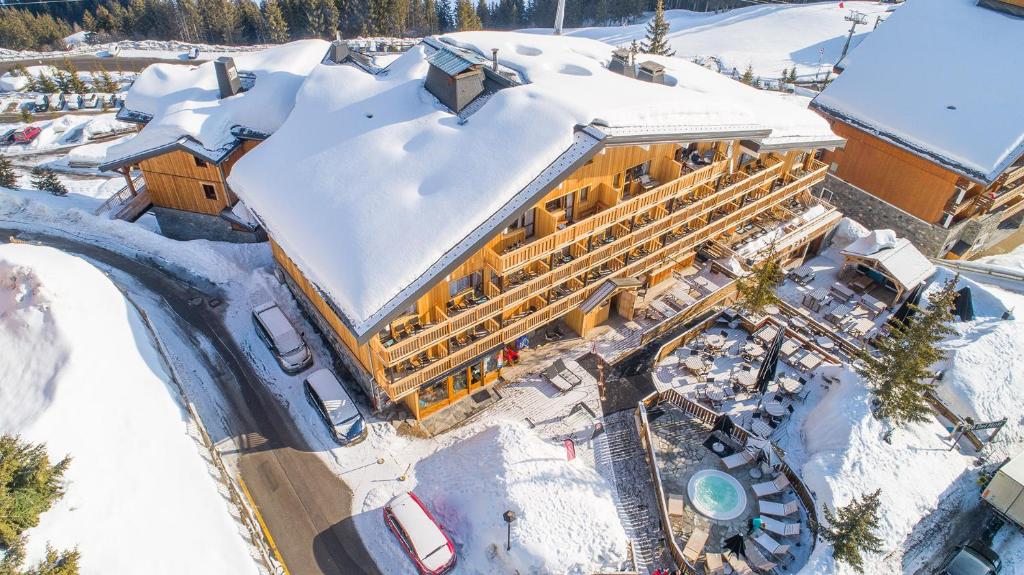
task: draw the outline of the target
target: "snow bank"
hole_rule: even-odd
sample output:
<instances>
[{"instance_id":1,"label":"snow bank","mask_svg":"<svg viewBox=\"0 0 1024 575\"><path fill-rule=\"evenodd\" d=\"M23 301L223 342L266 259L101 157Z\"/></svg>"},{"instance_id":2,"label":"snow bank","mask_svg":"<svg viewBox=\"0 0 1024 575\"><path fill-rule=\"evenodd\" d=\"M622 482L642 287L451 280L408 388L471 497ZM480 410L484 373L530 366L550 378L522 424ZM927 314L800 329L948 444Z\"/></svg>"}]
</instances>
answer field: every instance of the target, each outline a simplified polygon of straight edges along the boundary
<instances>
[{"instance_id":1,"label":"snow bank","mask_svg":"<svg viewBox=\"0 0 1024 575\"><path fill-rule=\"evenodd\" d=\"M75 147L67 153L67 160L69 165L76 166L97 166L103 162L107 156L109 148L118 145L131 137L125 136L120 138Z\"/></svg>"},{"instance_id":2,"label":"snow bank","mask_svg":"<svg viewBox=\"0 0 1024 575\"><path fill-rule=\"evenodd\" d=\"M504 573L587 574L619 566L626 558L626 536L617 514L611 485L582 461L567 462L564 447L543 441L522 423L501 421L486 427L477 426L453 439L450 444L415 465L415 482L408 486L421 498L456 543L459 563L455 573L475 574ZM364 537L383 572L405 572L411 567L380 517L378 508L395 494L380 487L367 498L366 510L376 516L378 537ZM512 551L505 551L506 527L501 514L509 509L518 515L512 530Z\"/></svg>"},{"instance_id":3,"label":"snow bank","mask_svg":"<svg viewBox=\"0 0 1024 575\"><path fill-rule=\"evenodd\" d=\"M11 92L20 90L27 86L29 81L27 77L19 75L15 76L9 71L0 76L0 92Z\"/></svg>"},{"instance_id":4,"label":"snow bank","mask_svg":"<svg viewBox=\"0 0 1024 575\"><path fill-rule=\"evenodd\" d=\"M82 260L50 248L12 244L0 246L0 320L0 380L0 431L18 433L31 442L46 442L52 459L71 454L66 494L29 533L29 560L40 558L48 542L59 548L80 548L82 575L116 573L258 573L258 569L200 451L202 447L190 436L188 415L176 400L176 394L137 314L103 273Z\"/></svg>"},{"instance_id":5,"label":"snow bank","mask_svg":"<svg viewBox=\"0 0 1024 575\"><path fill-rule=\"evenodd\" d=\"M1024 270L1024 244L1016 248L1009 253L983 257L977 259L972 263L984 264L1011 269L1019 272Z\"/></svg>"},{"instance_id":6,"label":"snow bank","mask_svg":"<svg viewBox=\"0 0 1024 575\"><path fill-rule=\"evenodd\" d=\"M831 114L849 118L895 143L914 150L973 178L991 182L1024 151L1024 107L1020 106L1020 95L1024 93L1024 75L1004 73L1018 65L1018 56L1024 52L1024 20L977 5L976 0L909 0L855 51L853 61L813 102ZM978 90L973 87L991 82L993 78L1000 78L1000 90Z\"/></svg>"},{"instance_id":7,"label":"snow bank","mask_svg":"<svg viewBox=\"0 0 1024 575\"><path fill-rule=\"evenodd\" d=\"M863 1L847 1L843 9L837 1L812 4L758 5L720 12L693 12L685 10L666 10L665 15L670 27L667 41L678 57L688 60L698 60L718 71L729 74L735 69L741 75L749 64L759 77L777 79L783 70L796 66L799 75L825 74L839 60L850 24L843 19L852 9L866 14L870 25L860 27L850 45L855 48L868 34L877 16L884 16L888 5ZM627 46L634 40L641 41L645 38L647 22L633 25L583 28L565 30L564 34L595 39L619 46ZM550 33L550 28L531 32Z\"/></svg>"}]
</instances>

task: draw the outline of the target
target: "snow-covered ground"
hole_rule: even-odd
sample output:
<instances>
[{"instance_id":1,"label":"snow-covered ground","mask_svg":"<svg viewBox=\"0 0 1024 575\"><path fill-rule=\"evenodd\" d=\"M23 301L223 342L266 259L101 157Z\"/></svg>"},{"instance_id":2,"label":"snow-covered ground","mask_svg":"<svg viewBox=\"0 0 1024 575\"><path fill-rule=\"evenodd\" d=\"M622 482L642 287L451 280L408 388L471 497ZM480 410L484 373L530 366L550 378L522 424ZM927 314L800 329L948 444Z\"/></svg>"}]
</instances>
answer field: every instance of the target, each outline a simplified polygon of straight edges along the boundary
<instances>
[{"instance_id":1,"label":"snow-covered ground","mask_svg":"<svg viewBox=\"0 0 1024 575\"><path fill-rule=\"evenodd\" d=\"M50 248L13 244L0 247L0 345L5 351L0 356L0 431L20 434L29 441L45 442L53 459L71 455L65 497L41 517L40 525L29 531L29 560L40 558L48 542L59 548L79 547L82 574L117 573L259 573L243 534L202 453L203 447L140 317L104 274L81 259Z\"/></svg>"},{"instance_id":2,"label":"snow-covered ground","mask_svg":"<svg viewBox=\"0 0 1024 575\"><path fill-rule=\"evenodd\" d=\"M188 60L188 51L194 47L199 47L201 59L214 59L220 56L249 52L264 48L267 46L230 46L188 43L176 41L144 40L135 41L125 40L111 43L90 45L83 43L77 43L69 50L42 52L23 50L0 49L0 61L33 58L60 58L73 55L94 55L100 57L111 58L111 67L116 66L116 57L140 57L173 60Z\"/></svg>"},{"instance_id":3,"label":"snow-covered ground","mask_svg":"<svg viewBox=\"0 0 1024 575\"><path fill-rule=\"evenodd\" d=\"M718 13L681 10L666 10L666 19L670 25L669 44L678 57L698 61L720 72L731 73L734 67L741 75L749 64L756 75L766 78L778 78L782 70L796 66L798 75L809 76L829 70L839 59L851 23L843 19L853 10L866 14L868 24L858 27L851 42L851 51L873 27L877 16L885 18L886 10L893 5L862 1L847 1L842 9L837 2L805 4L756 5ZM646 22L625 26L594 27L565 30L565 34L596 39L618 46L628 46L633 40L642 41L646 34ZM550 33L550 29L539 29L532 32Z\"/></svg>"}]
</instances>

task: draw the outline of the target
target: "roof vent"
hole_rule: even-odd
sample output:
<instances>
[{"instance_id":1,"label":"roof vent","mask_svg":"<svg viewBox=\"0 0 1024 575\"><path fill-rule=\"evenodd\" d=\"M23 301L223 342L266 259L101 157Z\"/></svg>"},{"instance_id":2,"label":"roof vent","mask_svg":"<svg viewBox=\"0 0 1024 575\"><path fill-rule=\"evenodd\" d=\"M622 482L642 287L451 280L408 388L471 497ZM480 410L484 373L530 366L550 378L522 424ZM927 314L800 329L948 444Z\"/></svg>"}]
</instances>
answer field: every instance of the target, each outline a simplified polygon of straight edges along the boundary
<instances>
[{"instance_id":1,"label":"roof vent","mask_svg":"<svg viewBox=\"0 0 1024 575\"><path fill-rule=\"evenodd\" d=\"M329 54L330 61L336 64L341 64L350 56L350 52L347 43L339 39L337 39L331 43Z\"/></svg>"},{"instance_id":2,"label":"roof vent","mask_svg":"<svg viewBox=\"0 0 1024 575\"><path fill-rule=\"evenodd\" d=\"M631 78L636 78L636 71L634 66L631 61L631 53L625 49L616 49L613 53L612 58L608 66L611 71L625 76Z\"/></svg>"},{"instance_id":3,"label":"roof vent","mask_svg":"<svg viewBox=\"0 0 1024 575\"><path fill-rule=\"evenodd\" d=\"M232 57L220 57L214 61L214 65L218 84L220 98L226 98L238 94L242 89L242 84Z\"/></svg>"},{"instance_id":4,"label":"roof vent","mask_svg":"<svg viewBox=\"0 0 1024 575\"><path fill-rule=\"evenodd\" d=\"M637 75L638 79L649 82L659 84L665 84L664 70L664 66L653 61L647 61L639 63L639 71Z\"/></svg>"},{"instance_id":5,"label":"roof vent","mask_svg":"<svg viewBox=\"0 0 1024 575\"><path fill-rule=\"evenodd\" d=\"M454 112L458 113L484 91L484 74L481 64L447 49L440 49L428 59L429 67L424 87Z\"/></svg>"}]
</instances>

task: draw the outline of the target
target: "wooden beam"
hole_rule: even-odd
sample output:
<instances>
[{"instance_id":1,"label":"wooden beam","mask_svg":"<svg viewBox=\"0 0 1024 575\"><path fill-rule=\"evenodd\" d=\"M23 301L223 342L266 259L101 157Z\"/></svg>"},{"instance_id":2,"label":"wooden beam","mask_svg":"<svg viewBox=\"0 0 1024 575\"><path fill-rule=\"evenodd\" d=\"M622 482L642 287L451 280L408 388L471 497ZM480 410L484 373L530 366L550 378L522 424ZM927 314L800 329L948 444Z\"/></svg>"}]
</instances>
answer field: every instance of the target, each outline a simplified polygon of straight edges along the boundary
<instances>
[{"instance_id":1,"label":"wooden beam","mask_svg":"<svg viewBox=\"0 0 1024 575\"><path fill-rule=\"evenodd\" d=\"M137 191L132 180L130 172L130 166L125 166L122 168L122 172L126 181L126 184L131 193L133 197L137 195Z\"/></svg>"}]
</instances>

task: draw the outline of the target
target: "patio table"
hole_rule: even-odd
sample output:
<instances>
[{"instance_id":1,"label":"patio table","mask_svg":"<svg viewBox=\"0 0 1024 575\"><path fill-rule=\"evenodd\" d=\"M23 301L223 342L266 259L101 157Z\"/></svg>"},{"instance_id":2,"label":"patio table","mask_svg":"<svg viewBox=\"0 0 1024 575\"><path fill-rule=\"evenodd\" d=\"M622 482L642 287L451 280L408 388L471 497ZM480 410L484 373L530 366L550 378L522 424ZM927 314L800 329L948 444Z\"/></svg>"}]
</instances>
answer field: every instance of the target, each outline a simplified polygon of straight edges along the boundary
<instances>
[{"instance_id":1,"label":"patio table","mask_svg":"<svg viewBox=\"0 0 1024 575\"><path fill-rule=\"evenodd\" d=\"M826 315L826 319L834 322L839 324L842 320L850 315L852 311L848 305L844 304L840 304L833 307Z\"/></svg>"},{"instance_id":2,"label":"patio table","mask_svg":"<svg viewBox=\"0 0 1024 575\"><path fill-rule=\"evenodd\" d=\"M690 355L684 359L684 366L688 370L695 374L702 374L706 372L707 368L701 359L697 356Z\"/></svg>"},{"instance_id":3,"label":"patio table","mask_svg":"<svg viewBox=\"0 0 1024 575\"><path fill-rule=\"evenodd\" d=\"M754 334L754 338L764 344L766 344L774 339L778 334L778 329L773 325L767 325Z\"/></svg>"},{"instance_id":4,"label":"patio table","mask_svg":"<svg viewBox=\"0 0 1024 575\"><path fill-rule=\"evenodd\" d=\"M718 334L710 334L706 336L706 344L709 348L716 349L720 349L724 346L725 342L725 337Z\"/></svg>"},{"instance_id":5,"label":"patio table","mask_svg":"<svg viewBox=\"0 0 1024 575\"><path fill-rule=\"evenodd\" d=\"M765 314L770 315L777 315L781 312L778 306L771 304L764 306L763 310Z\"/></svg>"},{"instance_id":6,"label":"patio table","mask_svg":"<svg viewBox=\"0 0 1024 575\"><path fill-rule=\"evenodd\" d=\"M839 282L834 282L831 287L830 290L838 296L844 301L848 301L854 297L855 293L850 288L843 284Z\"/></svg>"},{"instance_id":7,"label":"patio table","mask_svg":"<svg viewBox=\"0 0 1024 575\"><path fill-rule=\"evenodd\" d=\"M808 371L810 371L818 367L823 361L821 357L815 353L812 352L801 358L799 363L802 368Z\"/></svg>"},{"instance_id":8,"label":"patio table","mask_svg":"<svg viewBox=\"0 0 1024 575\"><path fill-rule=\"evenodd\" d=\"M764 402L763 407L766 412L770 415L774 417L781 417L785 413L785 409L782 403L774 400L771 400Z\"/></svg>"},{"instance_id":9,"label":"patio table","mask_svg":"<svg viewBox=\"0 0 1024 575\"><path fill-rule=\"evenodd\" d=\"M801 349L801 345L796 341L792 339L786 339L780 348L780 352L781 356L786 357L791 355L800 349Z\"/></svg>"},{"instance_id":10,"label":"patio table","mask_svg":"<svg viewBox=\"0 0 1024 575\"><path fill-rule=\"evenodd\" d=\"M747 343L743 348L743 352L747 355L755 358L760 357L764 355L765 351L763 347L755 343Z\"/></svg>"},{"instance_id":11,"label":"patio table","mask_svg":"<svg viewBox=\"0 0 1024 575\"><path fill-rule=\"evenodd\" d=\"M824 336L820 336L815 340L818 346L825 350L829 350L834 349L835 345L832 339L828 337Z\"/></svg>"},{"instance_id":12,"label":"patio table","mask_svg":"<svg viewBox=\"0 0 1024 575\"><path fill-rule=\"evenodd\" d=\"M769 437L774 430L766 423L759 418L752 419L750 426L750 431L756 435L762 437Z\"/></svg>"},{"instance_id":13,"label":"patio table","mask_svg":"<svg viewBox=\"0 0 1024 575\"><path fill-rule=\"evenodd\" d=\"M795 394L802 390L803 384L796 379L786 376L778 378L778 382L781 389L787 393Z\"/></svg>"},{"instance_id":14,"label":"patio table","mask_svg":"<svg viewBox=\"0 0 1024 575\"><path fill-rule=\"evenodd\" d=\"M862 297L862 302L871 314L875 317L885 312L888 306L883 302L874 297L869 294L864 294Z\"/></svg>"},{"instance_id":15,"label":"patio table","mask_svg":"<svg viewBox=\"0 0 1024 575\"><path fill-rule=\"evenodd\" d=\"M726 394L721 389L715 388L709 388L707 391L707 396L709 400L713 403L723 403L726 399Z\"/></svg>"},{"instance_id":16,"label":"patio table","mask_svg":"<svg viewBox=\"0 0 1024 575\"><path fill-rule=\"evenodd\" d=\"M850 329L850 333L858 337L862 337L871 331L875 326L873 321L868 319L860 319L853 323Z\"/></svg>"},{"instance_id":17,"label":"patio table","mask_svg":"<svg viewBox=\"0 0 1024 575\"><path fill-rule=\"evenodd\" d=\"M735 377L736 382L745 389L752 390L756 384L756 372L746 371L740 371Z\"/></svg>"},{"instance_id":18,"label":"patio table","mask_svg":"<svg viewBox=\"0 0 1024 575\"><path fill-rule=\"evenodd\" d=\"M802 302L804 306L811 310L816 312L820 311L824 302L828 297L828 290L825 288L817 288L804 295Z\"/></svg>"}]
</instances>

